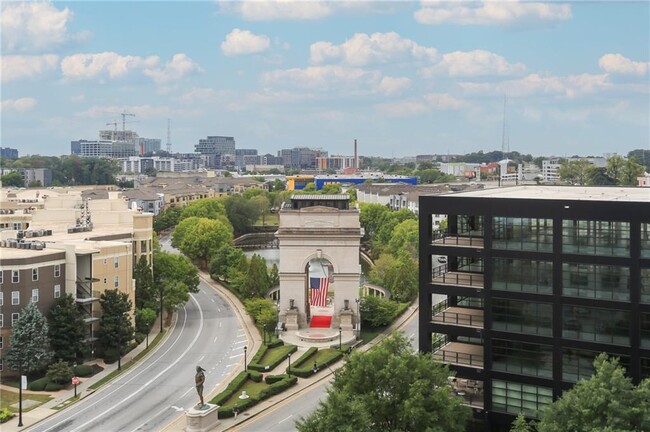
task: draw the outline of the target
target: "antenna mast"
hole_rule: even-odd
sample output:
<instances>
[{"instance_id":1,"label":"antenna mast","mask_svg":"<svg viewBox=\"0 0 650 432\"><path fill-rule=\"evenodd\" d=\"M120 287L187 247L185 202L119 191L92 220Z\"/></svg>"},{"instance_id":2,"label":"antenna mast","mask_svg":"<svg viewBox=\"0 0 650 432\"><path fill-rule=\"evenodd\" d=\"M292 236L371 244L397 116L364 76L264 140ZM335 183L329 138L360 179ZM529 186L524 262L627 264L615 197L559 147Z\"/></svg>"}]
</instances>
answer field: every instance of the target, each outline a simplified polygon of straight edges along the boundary
<instances>
[{"instance_id":1,"label":"antenna mast","mask_svg":"<svg viewBox=\"0 0 650 432\"><path fill-rule=\"evenodd\" d=\"M504 97L503 113L502 134L502 160L506 160L506 153L507 149L506 136L507 135L506 130L507 126L506 125L506 106L507 98L505 94Z\"/></svg>"},{"instance_id":2,"label":"antenna mast","mask_svg":"<svg viewBox=\"0 0 650 432\"><path fill-rule=\"evenodd\" d=\"M166 151L171 154L172 147L171 138L171 121L168 117L167 134L167 138Z\"/></svg>"}]
</instances>

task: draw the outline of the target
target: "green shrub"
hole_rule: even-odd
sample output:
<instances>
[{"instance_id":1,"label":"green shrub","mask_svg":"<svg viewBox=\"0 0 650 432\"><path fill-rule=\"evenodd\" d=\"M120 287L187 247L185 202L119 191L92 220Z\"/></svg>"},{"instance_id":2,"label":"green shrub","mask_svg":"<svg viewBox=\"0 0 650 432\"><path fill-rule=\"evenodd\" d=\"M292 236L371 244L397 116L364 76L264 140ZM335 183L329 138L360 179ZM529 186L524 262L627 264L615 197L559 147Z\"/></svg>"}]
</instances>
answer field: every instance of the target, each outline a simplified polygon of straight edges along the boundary
<instances>
[{"instance_id":1,"label":"green shrub","mask_svg":"<svg viewBox=\"0 0 650 432\"><path fill-rule=\"evenodd\" d=\"M108 364L111 364L117 361L119 357L118 351L117 349L109 348L104 351L104 362Z\"/></svg>"},{"instance_id":2,"label":"green shrub","mask_svg":"<svg viewBox=\"0 0 650 432\"><path fill-rule=\"evenodd\" d=\"M259 372L254 370L249 370L248 373L251 380L255 382L261 382L263 377L262 373Z\"/></svg>"},{"instance_id":3,"label":"green shrub","mask_svg":"<svg viewBox=\"0 0 650 432\"><path fill-rule=\"evenodd\" d=\"M292 364L292 369L297 368L299 367L311 357L318 352L318 348L314 347L310 347L305 353Z\"/></svg>"},{"instance_id":4,"label":"green shrub","mask_svg":"<svg viewBox=\"0 0 650 432\"><path fill-rule=\"evenodd\" d=\"M272 370L284 361L289 353L293 353L297 351L297 347L294 345L288 345L283 348L278 347L274 349L281 349L283 353L277 357L272 361L262 360L265 362L260 365L259 360L256 362L251 362L248 366L248 368L257 371L264 372ZM263 357L260 357L261 360Z\"/></svg>"},{"instance_id":5,"label":"green shrub","mask_svg":"<svg viewBox=\"0 0 650 432\"><path fill-rule=\"evenodd\" d=\"M73 368L74 375L80 377L87 377L92 375L93 373L93 369L90 365L80 364L82 365L78 365Z\"/></svg>"},{"instance_id":6,"label":"green shrub","mask_svg":"<svg viewBox=\"0 0 650 432\"><path fill-rule=\"evenodd\" d=\"M224 390L213 398L210 403L218 405L223 405L244 383L248 378L248 373L243 371L242 371L232 380Z\"/></svg>"},{"instance_id":7,"label":"green shrub","mask_svg":"<svg viewBox=\"0 0 650 432\"><path fill-rule=\"evenodd\" d=\"M134 335L134 340L135 338L136 345L138 345L143 342L146 336L145 335L145 334L138 332L137 331Z\"/></svg>"},{"instance_id":8,"label":"green shrub","mask_svg":"<svg viewBox=\"0 0 650 432\"><path fill-rule=\"evenodd\" d=\"M236 407L240 413L250 407L255 405L265 399L282 392L293 385L297 384L297 378L293 376L283 375L276 376L279 380L270 385L265 389L262 390L258 396L254 397L252 396L244 400L238 400L234 407L222 407L218 409L218 417L220 419L233 417L233 408ZM232 394L224 400L224 401L232 396Z\"/></svg>"},{"instance_id":9,"label":"green shrub","mask_svg":"<svg viewBox=\"0 0 650 432\"><path fill-rule=\"evenodd\" d=\"M49 380L54 383L65 385L71 382L71 380L74 375L72 368L69 366L67 362L61 360L57 362L50 365L47 371L46 375Z\"/></svg>"},{"instance_id":10,"label":"green shrub","mask_svg":"<svg viewBox=\"0 0 650 432\"><path fill-rule=\"evenodd\" d=\"M336 350L331 350L323 357L317 363L317 368L320 369L336 362L343 356L343 352ZM309 362L306 362L303 367L294 368L292 364L291 374L303 378L311 377L314 373L313 368L313 364L309 364Z\"/></svg>"},{"instance_id":11,"label":"green shrub","mask_svg":"<svg viewBox=\"0 0 650 432\"><path fill-rule=\"evenodd\" d=\"M33 381L28 384L28 389L32 391L41 391L45 390L46 385L49 383L49 379L46 377L44 377Z\"/></svg>"},{"instance_id":12,"label":"green shrub","mask_svg":"<svg viewBox=\"0 0 650 432\"><path fill-rule=\"evenodd\" d=\"M60 384L52 382L49 382L45 387L45 391L52 391L50 392L58 391L64 388L64 386Z\"/></svg>"},{"instance_id":13,"label":"green shrub","mask_svg":"<svg viewBox=\"0 0 650 432\"><path fill-rule=\"evenodd\" d=\"M251 360L250 363L259 363L259 362L263 357L266 353L269 348L269 346L262 344L261 346Z\"/></svg>"},{"instance_id":14,"label":"green shrub","mask_svg":"<svg viewBox=\"0 0 650 432\"><path fill-rule=\"evenodd\" d=\"M276 348L285 344L284 343L281 339L274 339L274 340L268 343L267 345L269 349L272 348Z\"/></svg>"},{"instance_id":15,"label":"green shrub","mask_svg":"<svg viewBox=\"0 0 650 432\"><path fill-rule=\"evenodd\" d=\"M0 423L3 423L11 419L14 415L8 408L4 408L0 410Z\"/></svg>"},{"instance_id":16,"label":"green shrub","mask_svg":"<svg viewBox=\"0 0 650 432\"><path fill-rule=\"evenodd\" d=\"M268 384L273 384L289 377L288 376L287 374L283 374L281 375L267 375L265 379L265 382Z\"/></svg>"}]
</instances>

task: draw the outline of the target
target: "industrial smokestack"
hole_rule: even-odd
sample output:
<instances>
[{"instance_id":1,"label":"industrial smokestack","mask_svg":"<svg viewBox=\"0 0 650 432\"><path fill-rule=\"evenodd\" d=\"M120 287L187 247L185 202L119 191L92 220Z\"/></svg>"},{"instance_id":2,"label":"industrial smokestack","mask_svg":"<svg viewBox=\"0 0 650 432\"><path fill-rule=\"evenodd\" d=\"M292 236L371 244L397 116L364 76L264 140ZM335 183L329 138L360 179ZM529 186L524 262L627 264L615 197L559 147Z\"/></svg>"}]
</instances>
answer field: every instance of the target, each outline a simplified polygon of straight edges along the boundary
<instances>
[{"instance_id":1,"label":"industrial smokestack","mask_svg":"<svg viewBox=\"0 0 650 432\"><path fill-rule=\"evenodd\" d=\"M355 138L354 143L354 168L356 172L358 169L358 160L357 145L357 141Z\"/></svg>"}]
</instances>

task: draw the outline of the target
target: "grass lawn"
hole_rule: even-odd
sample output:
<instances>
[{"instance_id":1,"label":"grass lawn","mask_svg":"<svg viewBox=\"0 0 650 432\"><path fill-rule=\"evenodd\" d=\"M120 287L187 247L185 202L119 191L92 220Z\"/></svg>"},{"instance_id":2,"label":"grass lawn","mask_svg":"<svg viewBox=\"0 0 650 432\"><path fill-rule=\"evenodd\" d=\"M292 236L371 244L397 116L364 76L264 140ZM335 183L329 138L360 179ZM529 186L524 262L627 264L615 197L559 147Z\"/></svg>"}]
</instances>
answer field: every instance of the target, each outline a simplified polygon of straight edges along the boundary
<instances>
[{"instance_id":1,"label":"grass lawn","mask_svg":"<svg viewBox=\"0 0 650 432\"><path fill-rule=\"evenodd\" d=\"M292 345L283 345L278 347L272 348L268 350L259 362L260 365L268 365L273 363L281 358L287 358L289 352L291 352L294 346Z\"/></svg>"},{"instance_id":2,"label":"grass lawn","mask_svg":"<svg viewBox=\"0 0 650 432\"><path fill-rule=\"evenodd\" d=\"M314 355L309 358L305 364L309 364L310 362L313 366L313 362L315 362L319 363L324 360L332 358L331 357L331 353L336 352L338 352L338 349L327 348L325 349L319 349Z\"/></svg>"},{"instance_id":3,"label":"grass lawn","mask_svg":"<svg viewBox=\"0 0 650 432\"><path fill-rule=\"evenodd\" d=\"M222 407L230 408L234 408L241 401L239 397L242 393L242 391L246 391L248 395L253 397L257 397L262 390L269 386L263 381L258 383L253 381L249 379L244 384L235 394L222 405Z\"/></svg>"},{"instance_id":4,"label":"grass lawn","mask_svg":"<svg viewBox=\"0 0 650 432\"><path fill-rule=\"evenodd\" d=\"M19 402L19 391L14 391L2 390L0 393L0 409L6 408L14 412L18 412L18 409L10 407L10 406ZM23 402L28 399L37 401L40 403L27 408L23 404L23 412L27 412L48 401L52 399L52 396L44 394L38 394L30 392L23 391Z\"/></svg>"},{"instance_id":5,"label":"grass lawn","mask_svg":"<svg viewBox=\"0 0 650 432\"><path fill-rule=\"evenodd\" d=\"M256 221L255 225L258 226L262 226L264 223L264 226L275 226L279 225L279 214L277 213L266 213L264 216L264 221L260 215L260 218Z\"/></svg>"}]
</instances>

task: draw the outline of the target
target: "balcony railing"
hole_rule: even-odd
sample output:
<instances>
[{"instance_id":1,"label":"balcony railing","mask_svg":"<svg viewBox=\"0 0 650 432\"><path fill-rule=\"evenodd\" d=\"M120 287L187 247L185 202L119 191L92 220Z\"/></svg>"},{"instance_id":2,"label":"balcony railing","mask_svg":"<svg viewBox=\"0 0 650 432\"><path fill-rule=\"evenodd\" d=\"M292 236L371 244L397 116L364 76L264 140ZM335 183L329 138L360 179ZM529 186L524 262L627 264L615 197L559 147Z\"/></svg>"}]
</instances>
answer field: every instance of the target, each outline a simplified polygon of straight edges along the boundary
<instances>
[{"instance_id":1,"label":"balcony railing","mask_svg":"<svg viewBox=\"0 0 650 432\"><path fill-rule=\"evenodd\" d=\"M479 273L474 273L451 271L445 271L447 266L440 266L432 270L432 283L438 284L449 285L462 286L482 289L484 286L484 275Z\"/></svg>"},{"instance_id":2,"label":"balcony railing","mask_svg":"<svg viewBox=\"0 0 650 432\"><path fill-rule=\"evenodd\" d=\"M479 309L475 309L456 307L449 307L441 311L434 311L432 318L432 322L433 322L478 328L484 328L484 320L483 311Z\"/></svg>"},{"instance_id":3,"label":"balcony railing","mask_svg":"<svg viewBox=\"0 0 650 432\"><path fill-rule=\"evenodd\" d=\"M481 381L461 378L453 377L449 377L450 384L453 392L457 395L462 398L462 403L471 407L483 409L484 405L483 382Z\"/></svg>"},{"instance_id":4,"label":"balcony railing","mask_svg":"<svg viewBox=\"0 0 650 432\"><path fill-rule=\"evenodd\" d=\"M439 349L433 352L433 357L441 362L464 366L468 366L481 369L484 367L483 346L457 342L450 342Z\"/></svg>"},{"instance_id":5,"label":"balcony railing","mask_svg":"<svg viewBox=\"0 0 650 432\"><path fill-rule=\"evenodd\" d=\"M459 234L439 233L432 237L432 245L444 245L464 247L483 248L484 246L484 240L482 236L471 236Z\"/></svg>"}]
</instances>

